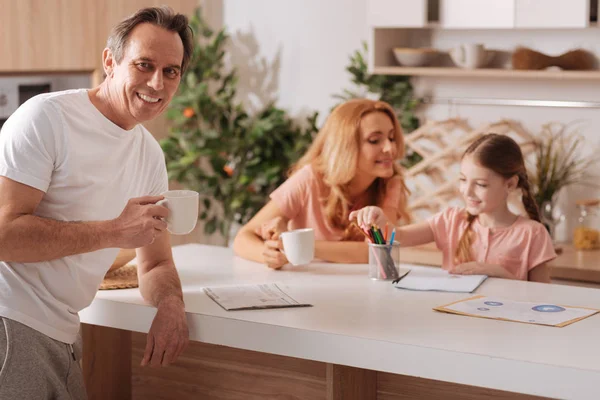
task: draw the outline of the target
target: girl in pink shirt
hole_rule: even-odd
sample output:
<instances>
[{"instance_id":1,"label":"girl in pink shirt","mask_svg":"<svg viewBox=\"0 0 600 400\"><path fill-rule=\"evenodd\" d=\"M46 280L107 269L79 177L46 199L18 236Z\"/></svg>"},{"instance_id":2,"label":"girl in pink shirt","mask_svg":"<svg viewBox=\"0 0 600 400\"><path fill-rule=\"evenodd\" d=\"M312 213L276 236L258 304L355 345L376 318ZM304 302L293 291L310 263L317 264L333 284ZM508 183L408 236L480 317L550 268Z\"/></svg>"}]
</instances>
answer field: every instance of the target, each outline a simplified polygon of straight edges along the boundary
<instances>
[{"instance_id":1,"label":"girl in pink shirt","mask_svg":"<svg viewBox=\"0 0 600 400\"><path fill-rule=\"evenodd\" d=\"M467 208L451 208L435 215L425 222L396 228L396 237L402 246L415 246L435 241L437 246L443 253L443 268L455 274L481 274L496 277L544 282L550 282L548 270L546 263L556 257L551 238L540 220L538 208L532 196L522 153L517 143L506 135L486 134L469 146L462 157L460 176L460 190ZM374 207L366 207L350 214L350 219L356 219L359 225L368 227L372 224L385 225L387 219L381 209ZM508 207L507 200L510 193L519 188L523 191L522 201L530 219L512 214Z\"/></svg>"},{"instance_id":2,"label":"girl in pink shirt","mask_svg":"<svg viewBox=\"0 0 600 400\"><path fill-rule=\"evenodd\" d=\"M367 263L367 246L361 233L348 219L349 211L369 205L378 205L388 219L395 222L408 216L406 209L407 190L397 161L404 157L404 147L403 134L394 111L387 103L365 99L355 99L344 103L335 108L317 135L308 151L291 169L289 179L271 194L271 199L238 233L234 241L234 250L239 256L266 264L272 268L280 268L288 262L283 252L279 234L289 229L313 228L315 235L315 257L326 261L348 263Z\"/></svg>"}]
</instances>

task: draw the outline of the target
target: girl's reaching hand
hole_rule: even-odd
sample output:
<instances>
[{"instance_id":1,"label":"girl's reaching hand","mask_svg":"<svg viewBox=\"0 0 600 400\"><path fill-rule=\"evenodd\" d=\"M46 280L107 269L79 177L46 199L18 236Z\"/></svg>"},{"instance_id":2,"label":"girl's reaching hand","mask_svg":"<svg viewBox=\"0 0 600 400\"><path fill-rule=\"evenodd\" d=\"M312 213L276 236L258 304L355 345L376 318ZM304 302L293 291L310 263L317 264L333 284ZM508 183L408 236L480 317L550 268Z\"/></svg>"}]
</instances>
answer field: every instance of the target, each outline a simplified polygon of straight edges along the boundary
<instances>
[{"instance_id":1,"label":"girl's reaching hand","mask_svg":"<svg viewBox=\"0 0 600 400\"><path fill-rule=\"evenodd\" d=\"M383 227L388 222L386 217L382 209L376 206L368 206L359 210L351 212L349 216L349 220L355 220L360 227L364 229L369 229L373 225L375 225Z\"/></svg>"},{"instance_id":2,"label":"girl's reaching hand","mask_svg":"<svg viewBox=\"0 0 600 400\"><path fill-rule=\"evenodd\" d=\"M507 279L517 279L517 277L507 270L507 269L500 265L494 264L480 263L475 261L471 261L457 265L450 271L451 273L465 275L486 275L490 277L495 277Z\"/></svg>"},{"instance_id":3,"label":"girl's reaching hand","mask_svg":"<svg viewBox=\"0 0 600 400\"><path fill-rule=\"evenodd\" d=\"M480 275L478 274L486 275L488 271L484 265L478 262L472 261L457 265L453 268L452 273L456 274L467 275Z\"/></svg>"}]
</instances>

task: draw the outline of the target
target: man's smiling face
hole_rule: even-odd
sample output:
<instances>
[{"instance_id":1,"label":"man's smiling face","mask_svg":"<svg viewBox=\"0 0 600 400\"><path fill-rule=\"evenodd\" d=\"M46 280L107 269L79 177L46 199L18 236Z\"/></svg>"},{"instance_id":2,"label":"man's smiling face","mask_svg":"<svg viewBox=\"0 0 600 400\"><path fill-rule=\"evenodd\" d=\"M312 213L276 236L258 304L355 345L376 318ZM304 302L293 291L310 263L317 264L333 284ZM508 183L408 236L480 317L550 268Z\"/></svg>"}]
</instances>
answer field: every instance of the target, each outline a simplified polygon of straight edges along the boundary
<instances>
[{"instance_id":1,"label":"man's smiling face","mask_svg":"<svg viewBox=\"0 0 600 400\"><path fill-rule=\"evenodd\" d=\"M182 42L177 32L173 32L149 23L144 23L137 26L131 31L123 52L123 58L118 64L110 53L104 63L108 66L111 82L113 98L112 109L115 113L115 123L125 129L130 129L137 124L153 119L165 110L177 90L181 77L181 67L184 51Z\"/></svg>"}]
</instances>

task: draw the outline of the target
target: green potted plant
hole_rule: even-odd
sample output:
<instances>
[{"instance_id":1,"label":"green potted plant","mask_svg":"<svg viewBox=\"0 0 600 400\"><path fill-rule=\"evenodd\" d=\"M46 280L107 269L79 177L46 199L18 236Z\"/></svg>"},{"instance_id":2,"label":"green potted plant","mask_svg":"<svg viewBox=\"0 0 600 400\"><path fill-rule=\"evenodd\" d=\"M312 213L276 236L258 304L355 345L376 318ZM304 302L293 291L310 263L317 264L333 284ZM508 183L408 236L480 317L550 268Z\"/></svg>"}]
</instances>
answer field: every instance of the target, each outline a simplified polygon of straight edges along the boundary
<instances>
[{"instance_id":1,"label":"green potted plant","mask_svg":"<svg viewBox=\"0 0 600 400\"><path fill-rule=\"evenodd\" d=\"M594 185L597 177L590 173L592 167L598 163L599 159L593 154L582 156L582 151L585 144L583 137L576 130L569 131L569 125L560 123L550 123L543 125L541 133L536 141L535 164L531 176L534 198L540 207L546 202L553 202L557 193L563 188L573 184L578 184L582 183Z\"/></svg>"},{"instance_id":2,"label":"green potted plant","mask_svg":"<svg viewBox=\"0 0 600 400\"><path fill-rule=\"evenodd\" d=\"M218 231L227 246L231 224L244 224L265 204L270 193L286 179L286 171L304 152L311 142L316 131L317 113L313 114L304 126L299 126L281 109L272 104L254 115L249 115L242 103L236 100L237 75L235 70L226 71L224 63L225 47L228 36L225 29L215 32L208 26L199 7L189 22L198 40L188 68L182 79L180 87L167 112L167 117L170 121L170 135L160 142L166 159L169 178L190 189L198 191L202 196L200 219L205 221L204 232L210 235Z\"/></svg>"},{"instance_id":3,"label":"green potted plant","mask_svg":"<svg viewBox=\"0 0 600 400\"><path fill-rule=\"evenodd\" d=\"M563 188L575 184L585 184L598 187L598 177L590 172L600 160L592 153L587 156L581 154L586 142L577 130L569 130L571 125L560 123L550 123L543 125L541 133L535 142L534 165L529 174L532 184L532 194L539 208L543 220L554 239L554 232L556 224L562 221L565 217L555 205L556 197Z\"/></svg>"}]
</instances>

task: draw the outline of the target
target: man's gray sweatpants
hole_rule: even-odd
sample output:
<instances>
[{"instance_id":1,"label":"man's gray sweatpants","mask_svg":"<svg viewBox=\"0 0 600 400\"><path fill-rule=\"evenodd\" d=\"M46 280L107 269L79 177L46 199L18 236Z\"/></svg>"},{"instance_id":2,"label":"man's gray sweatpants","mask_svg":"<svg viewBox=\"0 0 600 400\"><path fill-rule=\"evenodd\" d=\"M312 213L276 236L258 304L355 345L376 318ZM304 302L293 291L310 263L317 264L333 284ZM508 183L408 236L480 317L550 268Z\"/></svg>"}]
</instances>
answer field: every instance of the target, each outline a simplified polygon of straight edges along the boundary
<instances>
[{"instance_id":1,"label":"man's gray sweatpants","mask_svg":"<svg viewBox=\"0 0 600 400\"><path fill-rule=\"evenodd\" d=\"M87 398L83 381L83 377L79 361L81 357L82 348L80 338L72 345L57 341L29 327L10 319L0 317L0 400L32 399L37 400L83 400Z\"/></svg>"}]
</instances>

